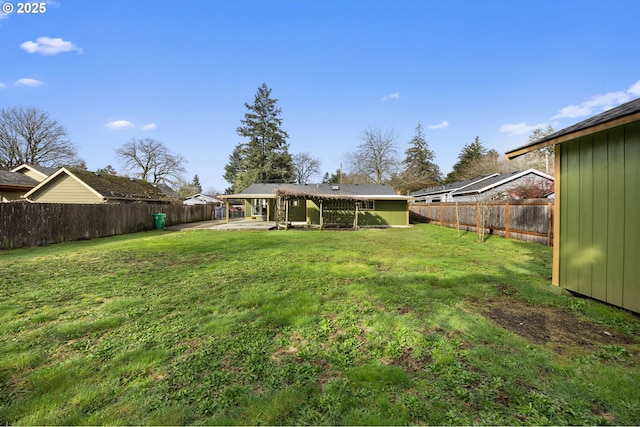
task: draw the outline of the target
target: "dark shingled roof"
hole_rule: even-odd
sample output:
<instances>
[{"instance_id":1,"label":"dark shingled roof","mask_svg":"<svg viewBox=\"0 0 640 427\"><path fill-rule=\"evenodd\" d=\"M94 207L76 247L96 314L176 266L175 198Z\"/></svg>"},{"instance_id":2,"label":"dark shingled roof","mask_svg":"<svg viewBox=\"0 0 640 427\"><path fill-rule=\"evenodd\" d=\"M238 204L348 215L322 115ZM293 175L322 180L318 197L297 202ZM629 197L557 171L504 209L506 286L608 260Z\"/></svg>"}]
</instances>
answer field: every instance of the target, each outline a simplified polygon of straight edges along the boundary
<instances>
[{"instance_id":1,"label":"dark shingled roof","mask_svg":"<svg viewBox=\"0 0 640 427\"><path fill-rule=\"evenodd\" d=\"M487 179L480 181L454 192L454 194L459 194L470 193L481 190L485 189L504 182L508 182L515 179L532 174L537 175L542 177L546 174L533 169L529 169L524 171L516 171L504 174L492 176ZM553 179L550 175L548 179Z\"/></svg>"},{"instance_id":2,"label":"dark shingled roof","mask_svg":"<svg viewBox=\"0 0 640 427\"><path fill-rule=\"evenodd\" d=\"M401 199L406 197L398 195L391 186L383 184L253 184L237 195L226 196L226 198L230 198L255 195L258 196L268 196L313 197L328 199L364 199L377 197L390 199L395 198Z\"/></svg>"},{"instance_id":3,"label":"dark shingled roof","mask_svg":"<svg viewBox=\"0 0 640 427\"><path fill-rule=\"evenodd\" d=\"M104 174L98 174L89 171L78 169L67 169L74 175L101 195L106 198L151 201L167 200L168 198L158 187L146 181L142 180L119 176Z\"/></svg>"},{"instance_id":4,"label":"dark shingled roof","mask_svg":"<svg viewBox=\"0 0 640 427\"><path fill-rule=\"evenodd\" d=\"M621 119L640 112L640 98L639 98L623 104L615 108L611 109L573 125L553 133L535 141L524 145L513 150L508 151L506 154L509 159L525 153L527 148L540 145L544 146L546 142L551 142L545 145L552 145L551 141L581 131ZM516 154L514 153L524 150L522 153Z\"/></svg>"},{"instance_id":5,"label":"dark shingled roof","mask_svg":"<svg viewBox=\"0 0 640 427\"><path fill-rule=\"evenodd\" d=\"M8 171L0 171L0 186L7 187L21 187L27 189L33 188L40 183L36 180L31 178L21 173Z\"/></svg>"}]
</instances>

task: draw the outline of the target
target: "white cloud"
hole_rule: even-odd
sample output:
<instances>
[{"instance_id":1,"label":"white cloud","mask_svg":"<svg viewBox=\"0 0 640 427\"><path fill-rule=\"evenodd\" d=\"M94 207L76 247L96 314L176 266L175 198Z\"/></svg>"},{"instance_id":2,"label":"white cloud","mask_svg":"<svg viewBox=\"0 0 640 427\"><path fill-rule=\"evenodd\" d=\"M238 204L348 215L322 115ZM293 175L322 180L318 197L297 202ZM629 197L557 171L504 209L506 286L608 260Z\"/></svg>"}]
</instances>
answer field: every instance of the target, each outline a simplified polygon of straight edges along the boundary
<instances>
[{"instance_id":1,"label":"white cloud","mask_svg":"<svg viewBox=\"0 0 640 427\"><path fill-rule=\"evenodd\" d=\"M626 90L606 93L602 95L596 95L578 105L570 105L561 109L552 119L567 118L575 118L593 115L608 110L628 101L634 97L640 95L640 81L637 81Z\"/></svg>"},{"instance_id":2,"label":"white cloud","mask_svg":"<svg viewBox=\"0 0 640 427\"><path fill-rule=\"evenodd\" d=\"M541 129L545 129L550 125L547 123L541 123L534 125L530 125L524 122L520 122L522 123L508 124L503 125L500 129L501 132L506 133L510 135L520 135L524 134L531 133L536 129L540 128Z\"/></svg>"},{"instance_id":3,"label":"white cloud","mask_svg":"<svg viewBox=\"0 0 640 427\"><path fill-rule=\"evenodd\" d=\"M113 130L118 130L123 129L132 128L135 126L130 121L124 120L116 120L105 124L106 127Z\"/></svg>"},{"instance_id":4,"label":"white cloud","mask_svg":"<svg viewBox=\"0 0 640 427\"><path fill-rule=\"evenodd\" d=\"M36 53L50 56L65 52L75 51L79 54L83 53L83 49L79 48L72 42L63 40L62 38L52 38L44 36L37 38L35 42L31 41L25 41L19 46L28 53Z\"/></svg>"},{"instance_id":5,"label":"white cloud","mask_svg":"<svg viewBox=\"0 0 640 427\"><path fill-rule=\"evenodd\" d=\"M563 118L575 118L594 115L618 106L640 95L640 80L632 84L628 89L621 91L609 92L602 95L596 95L578 105L570 105L563 108L549 120L555 120ZM546 129L550 123L541 123L536 125L529 125L524 122L512 124L506 124L501 127L499 131L512 135L520 135L530 133L537 128ZM555 127L559 125L557 121L550 124Z\"/></svg>"},{"instance_id":6,"label":"white cloud","mask_svg":"<svg viewBox=\"0 0 640 427\"><path fill-rule=\"evenodd\" d=\"M15 82L15 86L22 87L31 87L33 88L41 86L44 84L43 82L35 79L29 78L22 78Z\"/></svg>"},{"instance_id":7,"label":"white cloud","mask_svg":"<svg viewBox=\"0 0 640 427\"><path fill-rule=\"evenodd\" d=\"M510 135L519 135L531 132L535 129L535 127L524 122L513 124L506 124L501 127L499 131L506 133Z\"/></svg>"},{"instance_id":8,"label":"white cloud","mask_svg":"<svg viewBox=\"0 0 640 427\"><path fill-rule=\"evenodd\" d=\"M6 87L6 85L5 84L0 82L0 89L5 89Z\"/></svg>"},{"instance_id":9,"label":"white cloud","mask_svg":"<svg viewBox=\"0 0 640 427\"><path fill-rule=\"evenodd\" d=\"M628 93L634 96L639 96L640 94L640 80L635 83L628 89L627 90Z\"/></svg>"},{"instance_id":10,"label":"white cloud","mask_svg":"<svg viewBox=\"0 0 640 427\"><path fill-rule=\"evenodd\" d=\"M428 128L431 129L443 129L449 126L449 122L445 121L442 121L442 122L436 125L428 125Z\"/></svg>"},{"instance_id":11,"label":"white cloud","mask_svg":"<svg viewBox=\"0 0 640 427\"><path fill-rule=\"evenodd\" d=\"M400 96L400 94L399 92L395 92L385 96L380 100L383 101L392 100L396 101L399 100Z\"/></svg>"},{"instance_id":12,"label":"white cloud","mask_svg":"<svg viewBox=\"0 0 640 427\"><path fill-rule=\"evenodd\" d=\"M151 131L157 129L157 125L154 123L150 123L145 125L140 128L144 131Z\"/></svg>"}]
</instances>

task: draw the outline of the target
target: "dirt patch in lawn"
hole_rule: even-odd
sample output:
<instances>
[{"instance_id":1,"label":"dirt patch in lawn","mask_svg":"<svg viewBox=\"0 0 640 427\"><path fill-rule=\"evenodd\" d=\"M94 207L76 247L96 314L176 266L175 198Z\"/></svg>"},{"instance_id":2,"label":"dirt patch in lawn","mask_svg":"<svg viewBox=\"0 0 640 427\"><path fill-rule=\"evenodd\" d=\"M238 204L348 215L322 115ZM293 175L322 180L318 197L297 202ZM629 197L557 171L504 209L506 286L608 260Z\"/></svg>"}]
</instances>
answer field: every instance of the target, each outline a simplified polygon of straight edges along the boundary
<instances>
[{"instance_id":1,"label":"dirt patch in lawn","mask_svg":"<svg viewBox=\"0 0 640 427\"><path fill-rule=\"evenodd\" d=\"M606 344L634 344L634 340L626 336L618 334L604 326L583 320L572 313L558 309L530 305L508 298L501 298L494 301L487 306L483 315L492 320L500 326L521 336L536 344L550 344L557 349L565 346L591 348Z\"/></svg>"}]
</instances>

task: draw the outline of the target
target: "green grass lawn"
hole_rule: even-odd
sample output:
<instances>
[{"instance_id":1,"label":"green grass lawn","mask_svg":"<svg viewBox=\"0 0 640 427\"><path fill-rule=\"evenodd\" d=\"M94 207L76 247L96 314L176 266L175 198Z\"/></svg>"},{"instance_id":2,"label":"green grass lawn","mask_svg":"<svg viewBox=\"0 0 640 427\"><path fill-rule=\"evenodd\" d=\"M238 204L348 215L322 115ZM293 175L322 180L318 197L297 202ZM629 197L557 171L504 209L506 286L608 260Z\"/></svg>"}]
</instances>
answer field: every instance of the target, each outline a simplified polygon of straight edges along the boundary
<instances>
[{"instance_id":1,"label":"green grass lawn","mask_svg":"<svg viewBox=\"0 0 640 427\"><path fill-rule=\"evenodd\" d=\"M312 424L316 425L375 424L597 424L628 425L640 423L640 317L595 301L569 296L550 285L552 255L550 247L492 237L482 244L472 232L459 237L455 230L419 224L411 229L340 231L305 230L227 232L223 231L151 232L42 247L0 252L0 424L51 425Z\"/></svg>"}]
</instances>

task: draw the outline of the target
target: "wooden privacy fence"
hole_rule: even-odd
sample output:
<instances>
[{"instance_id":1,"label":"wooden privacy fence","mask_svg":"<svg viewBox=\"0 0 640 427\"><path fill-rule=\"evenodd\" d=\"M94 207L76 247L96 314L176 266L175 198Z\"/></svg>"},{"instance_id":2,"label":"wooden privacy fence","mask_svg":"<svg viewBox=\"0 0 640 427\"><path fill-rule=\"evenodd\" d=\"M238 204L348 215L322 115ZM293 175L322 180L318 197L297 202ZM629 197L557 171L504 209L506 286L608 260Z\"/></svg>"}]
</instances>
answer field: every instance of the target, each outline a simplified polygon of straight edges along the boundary
<instances>
[{"instance_id":1,"label":"wooden privacy fence","mask_svg":"<svg viewBox=\"0 0 640 427\"><path fill-rule=\"evenodd\" d=\"M512 239L532 241L553 246L553 220L554 202L547 200L528 200L526 201L514 201L443 203L413 203L409 205L411 222L425 222L455 228L459 226L462 230L475 231L484 229L487 234L495 234Z\"/></svg>"},{"instance_id":2,"label":"wooden privacy fence","mask_svg":"<svg viewBox=\"0 0 640 427\"><path fill-rule=\"evenodd\" d=\"M199 205L189 206L165 204L96 204L0 203L0 249L18 248L117 235L154 229L153 213L166 213L166 225L171 225L212 219L214 205Z\"/></svg>"}]
</instances>

